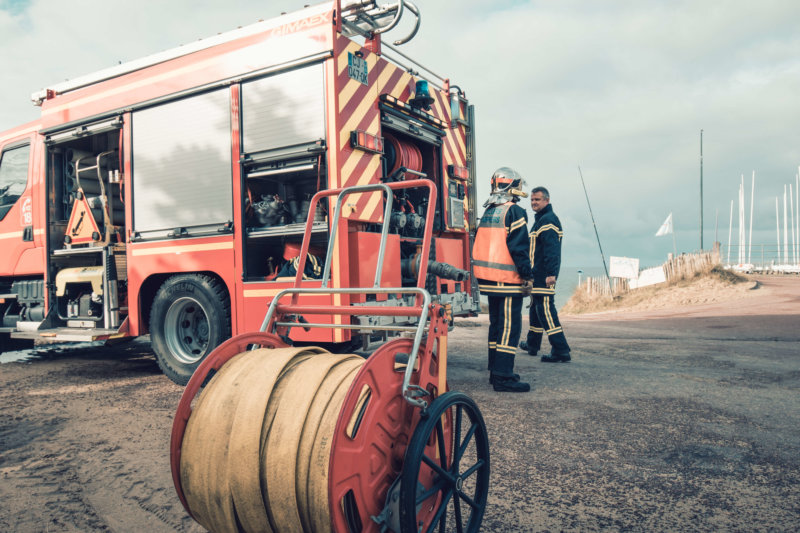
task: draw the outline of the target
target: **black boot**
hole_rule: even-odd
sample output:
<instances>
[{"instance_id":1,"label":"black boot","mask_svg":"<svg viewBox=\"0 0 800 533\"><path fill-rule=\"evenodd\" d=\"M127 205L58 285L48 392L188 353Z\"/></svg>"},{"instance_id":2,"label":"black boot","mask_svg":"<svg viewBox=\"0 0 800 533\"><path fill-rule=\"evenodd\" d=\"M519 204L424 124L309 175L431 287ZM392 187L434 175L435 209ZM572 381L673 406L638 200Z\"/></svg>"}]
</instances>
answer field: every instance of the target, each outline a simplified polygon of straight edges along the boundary
<instances>
[{"instance_id":1,"label":"black boot","mask_svg":"<svg viewBox=\"0 0 800 533\"><path fill-rule=\"evenodd\" d=\"M538 352L538 350L531 350L532 346L526 341L523 341L519 344L519 348L526 352L530 355L533 356L537 356Z\"/></svg>"},{"instance_id":2,"label":"black boot","mask_svg":"<svg viewBox=\"0 0 800 533\"><path fill-rule=\"evenodd\" d=\"M494 378L493 387L495 391L502 392L529 392L531 388L529 383L524 382L517 380L516 381L511 377L495 376Z\"/></svg>"},{"instance_id":3,"label":"black boot","mask_svg":"<svg viewBox=\"0 0 800 533\"><path fill-rule=\"evenodd\" d=\"M494 384L496 377L494 373L490 371L489 384ZM519 381L520 379L520 375L515 373L514 373L511 379L515 381Z\"/></svg>"},{"instance_id":4,"label":"black boot","mask_svg":"<svg viewBox=\"0 0 800 533\"><path fill-rule=\"evenodd\" d=\"M492 383L495 391L502 392L528 392L530 389L530 385L519 380L518 376L513 372L514 364L515 354L498 351L495 356L494 365L491 369L490 379L493 379Z\"/></svg>"},{"instance_id":5,"label":"black boot","mask_svg":"<svg viewBox=\"0 0 800 533\"><path fill-rule=\"evenodd\" d=\"M571 357L569 352L561 354L551 354L541 356L541 362L550 363L567 363L571 361Z\"/></svg>"}]
</instances>

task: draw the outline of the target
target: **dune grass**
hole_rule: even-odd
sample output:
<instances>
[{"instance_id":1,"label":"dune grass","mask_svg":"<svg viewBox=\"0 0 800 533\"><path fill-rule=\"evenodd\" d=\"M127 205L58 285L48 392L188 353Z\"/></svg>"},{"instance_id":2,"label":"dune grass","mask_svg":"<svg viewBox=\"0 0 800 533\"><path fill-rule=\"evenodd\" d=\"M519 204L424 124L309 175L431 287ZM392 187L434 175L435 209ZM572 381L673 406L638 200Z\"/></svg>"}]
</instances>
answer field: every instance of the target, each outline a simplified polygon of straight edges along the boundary
<instances>
[{"instance_id":1,"label":"dune grass","mask_svg":"<svg viewBox=\"0 0 800 533\"><path fill-rule=\"evenodd\" d=\"M579 314L626 309L639 306L644 303L665 298L677 288L691 287L701 281L711 281L728 285L735 285L747 281L748 278L739 274L716 265L696 272L691 275L684 276L659 284L628 291L615 297L599 294L589 295L582 287L578 287L564 306L560 311L565 314Z\"/></svg>"}]
</instances>

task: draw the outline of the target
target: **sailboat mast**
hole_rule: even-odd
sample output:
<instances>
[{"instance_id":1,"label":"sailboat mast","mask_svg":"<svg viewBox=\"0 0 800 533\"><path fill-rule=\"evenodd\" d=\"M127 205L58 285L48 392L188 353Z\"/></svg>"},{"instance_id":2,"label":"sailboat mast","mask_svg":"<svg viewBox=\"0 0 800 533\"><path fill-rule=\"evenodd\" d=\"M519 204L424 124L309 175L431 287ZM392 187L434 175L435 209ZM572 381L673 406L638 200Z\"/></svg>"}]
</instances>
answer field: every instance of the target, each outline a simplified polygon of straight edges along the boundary
<instances>
[{"instance_id":1,"label":"sailboat mast","mask_svg":"<svg viewBox=\"0 0 800 533\"><path fill-rule=\"evenodd\" d=\"M780 228L779 205L778 198L776 195L775 199L776 211L776 229L777 249L776 247L777 253L777 261L780 265L781 254L780 239Z\"/></svg>"},{"instance_id":2,"label":"sailboat mast","mask_svg":"<svg viewBox=\"0 0 800 533\"><path fill-rule=\"evenodd\" d=\"M750 264L751 262L752 240L753 211L754 201L754 190L755 172L753 169L752 176L751 198L750 215L749 234L748 251L748 256L747 263Z\"/></svg>"},{"instance_id":3,"label":"sailboat mast","mask_svg":"<svg viewBox=\"0 0 800 533\"><path fill-rule=\"evenodd\" d=\"M735 201L731 200L730 209L729 232L728 246L727 255L727 263L730 264L730 253L732 241L732 229L733 211L733 207Z\"/></svg>"}]
</instances>

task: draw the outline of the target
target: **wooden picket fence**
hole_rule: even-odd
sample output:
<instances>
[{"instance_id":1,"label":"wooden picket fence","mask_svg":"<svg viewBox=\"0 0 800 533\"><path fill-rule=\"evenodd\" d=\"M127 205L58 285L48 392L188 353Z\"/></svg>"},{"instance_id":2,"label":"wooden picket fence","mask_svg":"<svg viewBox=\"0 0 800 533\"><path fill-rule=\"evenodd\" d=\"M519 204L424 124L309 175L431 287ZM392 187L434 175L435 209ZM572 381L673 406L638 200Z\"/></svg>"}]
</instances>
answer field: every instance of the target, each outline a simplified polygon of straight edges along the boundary
<instances>
[{"instance_id":1,"label":"wooden picket fence","mask_svg":"<svg viewBox=\"0 0 800 533\"><path fill-rule=\"evenodd\" d=\"M700 253L684 254L680 255L669 260L663 264L665 275L667 282L688 279L700 274L709 272L713 267L719 264L719 254L716 252L698 252Z\"/></svg>"},{"instance_id":2,"label":"wooden picket fence","mask_svg":"<svg viewBox=\"0 0 800 533\"><path fill-rule=\"evenodd\" d=\"M700 252L680 255L669 259L662 265L667 283L688 279L700 274L706 273L719 264L719 254L718 250L707 252ZM629 280L624 278L611 278L611 285L607 277L588 277L575 291L582 291L587 298L606 297L618 296L631 290Z\"/></svg>"}]
</instances>

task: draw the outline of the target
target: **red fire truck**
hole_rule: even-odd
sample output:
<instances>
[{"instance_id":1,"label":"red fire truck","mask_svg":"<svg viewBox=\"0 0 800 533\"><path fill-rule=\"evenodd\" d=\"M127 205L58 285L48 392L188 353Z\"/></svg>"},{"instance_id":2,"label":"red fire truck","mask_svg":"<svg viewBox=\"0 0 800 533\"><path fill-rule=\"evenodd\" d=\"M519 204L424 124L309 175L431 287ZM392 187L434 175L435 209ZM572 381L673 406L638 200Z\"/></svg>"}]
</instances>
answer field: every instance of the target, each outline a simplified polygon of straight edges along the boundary
<instances>
[{"instance_id":1,"label":"red fire truck","mask_svg":"<svg viewBox=\"0 0 800 533\"><path fill-rule=\"evenodd\" d=\"M312 218L312 244L302 284L318 288L331 231L328 202L309 213L309 200L317 191L422 178L433 182L438 191L436 205L427 205L427 190L397 189L387 215L385 191L349 195L332 249L331 287L369 287L380 260L385 287L415 286L426 214L434 209L430 271L425 288L456 317L471 314L478 308L477 290L470 274L470 243L475 227L474 112L461 89L415 62L396 48L417 33L420 11L407 0L380 6L373 0L335 0L52 86L31 96L41 108L41 119L0 134L0 351L39 339L58 341L112 340L149 334L160 368L176 383L186 383L197 365L214 347L233 334L258 329L273 295L291 285L307 218ZM350 326L322 330L291 328L290 340L343 348L380 341L367 326L397 318L320 316L300 318ZM310 296L306 303L322 305L399 304L403 296L335 295ZM415 17L412 34L391 44L381 41L381 34L395 27L404 12ZM388 215L390 231L384 257L378 257L381 226Z\"/></svg>"}]
</instances>

